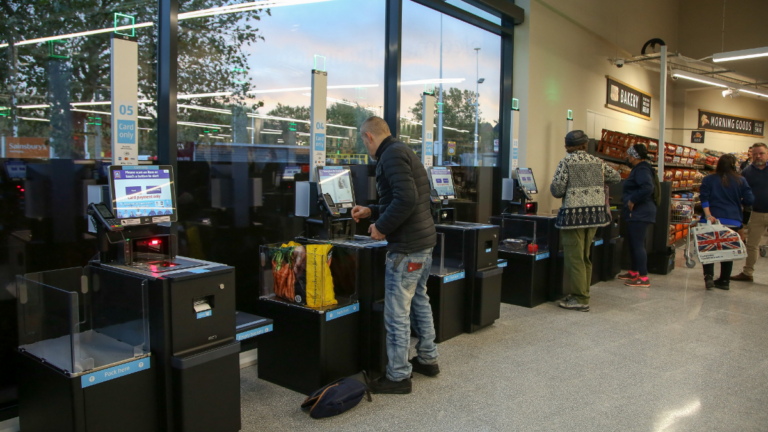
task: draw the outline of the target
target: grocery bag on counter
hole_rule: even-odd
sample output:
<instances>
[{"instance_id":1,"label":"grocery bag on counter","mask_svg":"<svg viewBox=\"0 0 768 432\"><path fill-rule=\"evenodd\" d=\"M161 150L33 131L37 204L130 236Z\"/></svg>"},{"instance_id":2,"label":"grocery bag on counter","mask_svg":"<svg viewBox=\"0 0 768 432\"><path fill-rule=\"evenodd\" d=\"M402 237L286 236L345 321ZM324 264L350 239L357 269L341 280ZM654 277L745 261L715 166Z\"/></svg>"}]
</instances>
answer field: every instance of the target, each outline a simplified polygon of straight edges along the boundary
<instances>
[{"instance_id":1,"label":"grocery bag on counter","mask_svg":"<svg viewBox=\"0 0 768 432\"><path fill-rule=\"evenodd\" d=\"M738 233L720 223L714 224L708 221L707 224L701 224L692 228L695 242L696 249L699 261L703 264L708 264L718 262L731 261L746 258L746 248Z\"/></svg>"},{"instance_id":2,"label":"grocery bag on counter","mask_svg":"<svg viewBox=\"0 0 768 432\"><path fill-rule=\"evenodd\" d=\"M310 244L305 246L306 250L306 300L305 304L310 307L320 307L338 304L335 296L333 278L331 273L332 245L328 244L316 245Z\"/></svg>"}]
</instances>

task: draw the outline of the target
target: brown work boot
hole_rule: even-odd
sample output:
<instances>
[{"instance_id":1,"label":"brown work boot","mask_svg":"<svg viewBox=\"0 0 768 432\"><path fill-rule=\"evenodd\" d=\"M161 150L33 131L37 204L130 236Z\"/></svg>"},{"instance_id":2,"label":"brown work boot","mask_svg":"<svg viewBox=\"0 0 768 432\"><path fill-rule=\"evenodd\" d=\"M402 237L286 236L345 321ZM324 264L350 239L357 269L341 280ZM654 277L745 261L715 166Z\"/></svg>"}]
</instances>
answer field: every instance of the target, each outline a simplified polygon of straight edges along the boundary
<instances>
[{"instance_id":1,"label":"brown work boot","mask_svg":"<svg viewBox=\"0 0 768 432\"><path fill-rule=\"evenodd\" d=\"M730 280L732 281L736 281L753 282L753 276L749 276L745 274L743 272L735 276L732 276Z\"/></svg>"}]
</instances>

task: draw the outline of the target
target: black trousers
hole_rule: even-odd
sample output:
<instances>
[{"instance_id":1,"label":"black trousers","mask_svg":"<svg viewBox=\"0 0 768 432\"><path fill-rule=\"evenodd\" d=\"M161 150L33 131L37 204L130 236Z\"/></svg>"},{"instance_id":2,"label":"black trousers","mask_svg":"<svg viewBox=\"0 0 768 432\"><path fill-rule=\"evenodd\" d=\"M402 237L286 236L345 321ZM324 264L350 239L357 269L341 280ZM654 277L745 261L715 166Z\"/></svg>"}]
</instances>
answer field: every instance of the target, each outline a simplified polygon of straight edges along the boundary
<instances>
[{"instance_id":1,"label":"black trousers","mask_svg":"<svg viewBox=\"0 0 768 432\"><path fill-rule=\"evenodd\" d=\"M645 248L645 244L647 227L652 224L645 222L628 222L627 227L629 244L629 248L631 260L631 266L630 270L638 272L640 276L647 276L647 252Z\"/></svg>"},{"instance_id":2,"label":"black trousers","mask_svg":"<svg viewBox=\"0 0 768 432\"><path fill-rule=\"evenodd\" d=\"M725 262L720 262L720 279L725 282L729 282L731 275L733 267L733 261L729 261ZM715 263L710 264L703 264L704 275L714 277L714 271Z\"/></svg>"}]
</instances>

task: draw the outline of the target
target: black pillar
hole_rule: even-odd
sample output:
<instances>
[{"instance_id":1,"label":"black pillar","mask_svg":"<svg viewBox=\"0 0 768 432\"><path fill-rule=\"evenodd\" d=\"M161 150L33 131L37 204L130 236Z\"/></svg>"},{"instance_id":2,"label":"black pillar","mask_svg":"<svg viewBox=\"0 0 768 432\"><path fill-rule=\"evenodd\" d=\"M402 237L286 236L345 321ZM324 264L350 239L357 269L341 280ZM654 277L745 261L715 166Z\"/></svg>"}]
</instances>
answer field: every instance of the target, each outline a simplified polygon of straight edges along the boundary
<instances>
[{"instance_id":1,"label":"black pillar","mask_svg":"<svg viewBox=\"0 0 768 432\"><path fill-rule=\"evenodd\" d=\"M157 77L158 83L157 106L158 150L158 163L172 166L177 173L177 77L177 47L178 25L177 17L179 4L179 0L158 0L159 10L158 24Z\"/></svg>"},{"instance_id":2,"label":"black pillar","mask_svg":"<svg viewBox=\"0 0 768 432\"><path fill-rule=\"evenodd\" d=\"M385 25L385 63L384 86L384 109L383 118L388 123L393 137L398 135L400 120L400 106L401 48L402 42L401 33L402 11L402 0L387 0L386 4Z\"/></svg>"},{"instance_id":3,"label":"black pillar","mask_svg":"<svg viewBox=\"0 0 768 432\"><path fill-rule=\"evenodd\" d=\"M497 166L501 168L494 171L493 187L495 200L493 198L493 214L499 214L507 206L501 199L502 179L508 177L510 166L510 155L512 151L512 139L511 135L512 115L514 38L514 22L512 18L504 16L502 20L502 27L513 31L501 32L501 49L500 108L499 117L500 121L499 134L499 152Z\"/></svg>"}]
</instances>

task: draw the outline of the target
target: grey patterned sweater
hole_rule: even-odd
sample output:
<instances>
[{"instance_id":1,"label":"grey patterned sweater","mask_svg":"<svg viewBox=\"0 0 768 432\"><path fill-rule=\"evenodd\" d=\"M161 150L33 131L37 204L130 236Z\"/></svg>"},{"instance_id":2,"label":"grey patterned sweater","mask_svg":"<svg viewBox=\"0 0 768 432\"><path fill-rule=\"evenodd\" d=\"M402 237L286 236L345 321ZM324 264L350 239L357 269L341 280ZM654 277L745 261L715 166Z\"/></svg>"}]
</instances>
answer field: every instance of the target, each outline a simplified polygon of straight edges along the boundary
<instances>
[{"instance_id":1,"label":"grey patterned sweater","mask_svg":"<svg viewBox=\"0 0 768 432\"><path fill-rule=\"evenodd\" d=\"M561 229L571 229L597 227L606 226L610 221L610 216L606 212L604 183L618 183L621 179L619 173L606 165L602 160L583 151L578 151L569 154L561 160L557 168L550 188L552 195L556 198L563 198L563 203L558 213L556 226Z\"/></svg>"}]
</instances>

